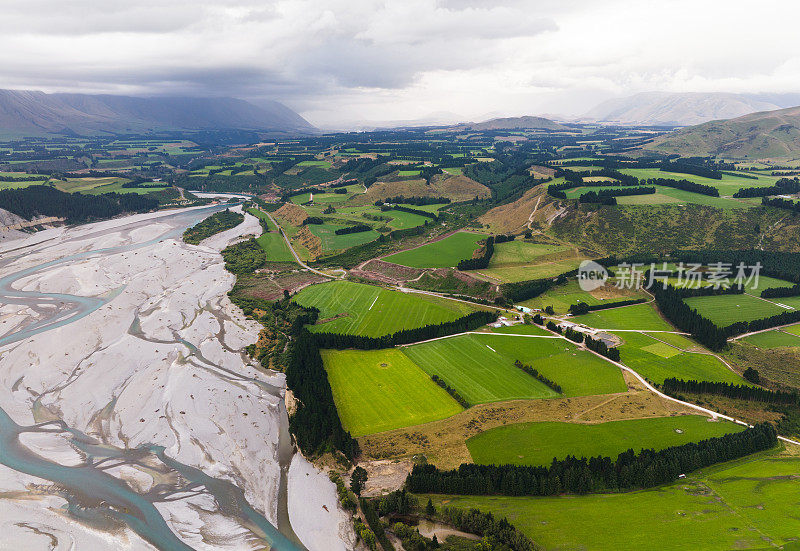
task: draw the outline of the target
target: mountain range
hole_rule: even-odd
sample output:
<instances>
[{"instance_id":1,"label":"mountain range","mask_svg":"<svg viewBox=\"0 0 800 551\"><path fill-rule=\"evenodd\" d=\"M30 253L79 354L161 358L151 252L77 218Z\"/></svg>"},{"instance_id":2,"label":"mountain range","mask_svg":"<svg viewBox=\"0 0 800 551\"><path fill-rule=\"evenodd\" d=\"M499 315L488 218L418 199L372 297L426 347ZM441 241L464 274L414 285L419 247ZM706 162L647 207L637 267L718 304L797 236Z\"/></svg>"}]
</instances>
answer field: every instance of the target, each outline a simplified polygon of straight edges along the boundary
<instances>
[{"instance_id":1,"label":"mountain range","mask_svg":"<svg viewBox=\"0 0 800 551\"><path fill-rule=\"evenodd\" d=\"M0 133L16 135L39 135L56 134L79 135L116 134L139 134L162 131L243 130L270 133L312 133L317 130L298 114L278 102L266 101L257 106L244 100L225 97L212 98L190 97L142 97L64 93L48 94L40 91L0 90Z\"/></svg>"},{"instance_id":2,"label":"mountain range","mask_svg":"<svg viewBox=\"0 0 800 551\"><path fill-rule=\"evenodd\" d=\"M599 122L640 125L682 126L695 125L714 120L736 118L750 113L781 109L800 104L800 94L759 94L646 92L627 97L611 99L601 103L583 115L580 119Z\"/></svg>"},{"instance_id":3,"label":"mountain range","mask_svg":"<svg viewBox=\"0 0 800 551\"><path fill-rule=\"evenodd\" d=\"M786 158L800 155L800 107L789 108L753 113L728 120L713 121L682 129L660 137L646 146L646 149L689 156L704 156L713 155L736 158Z\"/></svg>"},{"instance_id":4,"label":"mountain range","mask_svg":"<svg viewBox=\"0 0 800 551\"><path fill-rule=\"evenodd\" d=\"M512 117L494 118L483 122L477 123L470 122L456 125L455 129L460 129L481 131L502 130L529 129L537 129L559 131L569 131L570 128L546 118L535 116L522 116L518 117Z\"/></svg>"}]
</instances>

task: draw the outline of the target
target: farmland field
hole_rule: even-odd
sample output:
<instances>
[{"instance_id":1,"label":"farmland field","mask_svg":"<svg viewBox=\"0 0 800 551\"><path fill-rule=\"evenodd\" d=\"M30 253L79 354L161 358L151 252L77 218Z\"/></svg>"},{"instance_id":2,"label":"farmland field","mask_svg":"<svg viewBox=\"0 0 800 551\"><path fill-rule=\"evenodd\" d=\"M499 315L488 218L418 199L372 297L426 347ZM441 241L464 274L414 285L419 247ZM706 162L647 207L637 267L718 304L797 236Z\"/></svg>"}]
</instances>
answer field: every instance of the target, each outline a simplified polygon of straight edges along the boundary
<instances>
[{"instance_id":1,"label":"farmland field","mask_svg":"<svg viewBox=\"0 0 800 551\"><path fill-rule=\"evenodd\" d=\"M576 278L572 278L565 283L554 287L537 297L519 303L525 307L542 309L548 306L553 306L555 313L566 313L571 305L582 302L592 306L615 301L642 298L648 298L644 292L627 289L617 289L611 285L591 292L583 291L580 287Z\"/></svg>"},{"instance_id":2,"label":"farmland field","mask_svg":"<svg viewBox=\"0 0 800 551\"><path fill-rule=\"evenodd\" d=\"M680 180L685 179L694 182L715 187L719 190L721 196L730 196L741 188L750 187L763 187L773 185L780 178L771 176L766 176L758 174L751 174L759 178L754 179L724 174L722 179L718 180L695 175L669 172L664 172L657 168L650 168L646 169L622 169L621 172L635 176L640 179L661 178L667 178Z\"/></svg>"},{"instance_id":3,"label":"farmland field","mask_svg":"<svg viewBox=\"0 0 800 551\"><path fill-rule=\"evenodd\" d=\"M323 350L322 354L339 414L345 429L351 432L354 437L428 422L444 418L462 411L461 406L443 389L437 385L403 353L396 349L368 351L346 351Z\"/></svg>"},{"instance_id":4,"label":"farmland field","mask_svg":"<svg viewBox=\"0 0 800 551\"><path fill-rule=\"evenodd\" d=\"M727 421L710 422L708 417L696 415L683 415L672 417L625 420L594 424L554 422L519 423L495 428L478 434L467 440L467 446L475 463L482 464L511 464L541 466L549 466L554 458L562 459L569 455L588 458L598 456L615 458L621 453L631 448L637 453L642 449L661 449L744 430L742 426Z\"/></svg>"},{"instance_id":5,"label":"farmland field","mask_svg":"<svg viewBox=\"0 0 800 551\"><path fill-rule=\"evenodd\" d=\"M335 230L346 227L340 224L326 224L310 224L307 226L312 233L321 239L323 249L325 252L343 249L363 244L374 240L378 238L380 234L375 230L339 235L335 235Z\"/></svg>"},{"instance_id":6,"label":"farmland field","mask_svg":"<svg viewBox=\"0 0 800 551\"><path fill-rule=\"evenodd\" d=\"M391 255L383 259L389 262L416 268L440 268L456 266L460 260L471 258L474 251L479 247L478 242L486 237L485 235L463 232L457 232L447 238L412 249Z\"/></svg>"},{"instance_id":7,"label":"farmland field","mask_svg":"<svg viewBox=\"0 0 800 551\"><path fill-rule=\"evenodd\" d=\"M275 225L269 219L266 214L258 209L252 208L247 212L265 221L270 231L262 233L256 240L259 245L264 249L268 261L283 262L294 262L295 260L284 239Z\"/></svg>"},{"instance_id":8,"label":"farmland field","mask_svg":"<svg viewBox=\"0 0 800 551\"><path fill-rule=\"evenodd\" d=\"M743 459L707 468L678 482L654 489L624 493L554 497L432 496L435 506L475 507L499 517L505 517L544 549L592 549L603 550L636 549L656 551L694 549L765 549L794 542L800 532L800 519L796 514L797 500L796 481L800 474L800 458L758 454ZM427 496L421 496L421 502L425 504Z\"/></svg>"},{"instance_id":9,"label":"farmland field","mask_svg":"<svg viewBox=\"0 0 800 551\"><path fill-rule=\"evenodd\" d=\"M393 333L402 329L407 329L454 320L473 311L472 307L464 303L420 294L408 294L379 287L346 281L334 281L311 286L304 289L295 296L296 302L304 306L312 306L320 309L320 320L328 320L311 327L312 331L363 335L377 337Z\"/></svg>"},{"instance_id":10,"label":"farmland field","mask_svg":"<svg viewBox=\"0 0 800 551\"><path fill-rule=\"evenodd\" d=\"M772 330L745 337L743 340L759 348L797 347L800 347L800 336L780 330Z\"/></svg>"},{"instance_id":11,"label":"farmland field","mask_svg":"<svg viewBox=\"0 0 800 551\"><path fill-rule=\"evenodd\" d=\"M638 304L625 307L602 310L571 318L573 322L585 324L591 327L613 330L613 329L660 330L670 331L674 329L664 320L660 316L653 305L649 304Z\"/></svg>"},{"instance_id":12,"label":"farmland field","mask_svg":"<svg viewBox=\"0 0 800 551\"><path fill-rule=\"evenodd\" d=\"M437 375L461 393L471 404L521 398L543 398L559 396L535 379L513 365L517 359L536 368L545 376L562 386L564 396L573 396L624 392L627 388L618 368L586 351L579 350L573 345L562 339L471 334L405 347L403 351L428 373Z\"/></svg>"},{"instance_id":13,"label":"farmland field","mask_svg":"<svg viewBox=\"0 0 800 551\"><path fill-rule=\"evenodd\" d=\"M787 310L771 302L746 294L736 294L734 295L723 295L700 297L692 297L685 300L686 304L697 310L699 314L721 327L743 321L750 321L779 314ZM778 302L784 303L784 299L774 299Z\"/></svg>"},{"instance_id":14,"label":"farmland field","mask_svg":"<svg viewBox=\"0 0 800 551\"><path fill-rule=\"evenodd\" d=\"M570 248L564 245L559 245L532 243L519 240L516 240L494 245L494 253L489 264L489 268L495 268L507 266L528 264L535 263L537 259L551 254L570 250Z\"/></svg>"},{"instance_id":15,"label":"farmland field","mask_svg":"<svg viewBox=\"0 0 800 551\"><path fill-rule=\"evenodd\" d=\"M724 382L735 384L747 384L740 376L730 370L720 361L710 354L692 353L682 352L678 349L656 340L661 338L661 333L654 333L655 338L639 333L628 332L619 334L625 342L620 347L621 362L653 382L660 384L664 379L672 377L687 380L698 380Z\"/></svg>"},{"instance_id":16,"label":"farmland field","mask_svg":"<svg viewBox=\"0 0 800 551\"><path fill-rule=\"evenodd\" d=\"M720 197L714 197L702 194L673 188L666 186L656 186L656 194L633 195L616 197L619 205L644 205L674 203L679 204L691 203L729 209L734 208L752 208L753 204L745 203L732 198ZM610 186L582 186L565 191L568 199L578 199L580 195L589 191L599 191L607 189L621 189L619 185Z\"/></svg>"}]
</instances>

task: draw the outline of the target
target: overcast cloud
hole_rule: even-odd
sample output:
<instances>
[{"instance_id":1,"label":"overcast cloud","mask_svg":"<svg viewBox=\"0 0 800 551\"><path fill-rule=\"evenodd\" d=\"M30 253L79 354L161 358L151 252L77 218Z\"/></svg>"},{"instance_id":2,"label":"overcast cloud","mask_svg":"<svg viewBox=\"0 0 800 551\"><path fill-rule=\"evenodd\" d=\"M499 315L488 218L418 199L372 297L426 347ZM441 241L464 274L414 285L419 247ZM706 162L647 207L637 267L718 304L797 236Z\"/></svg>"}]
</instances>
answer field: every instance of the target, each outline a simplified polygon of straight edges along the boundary
<instances>
[{"instance_id":1,"label":"overcast cloud","mask_svg":"<svg viewBox=\"0 0 800 551\"><path fill-rule=\"evenodd\" d=\"M0 13L0 87L52 91L162 95L222 95L255 99L276 99L297 110L315 124L344 126L356 121L413 119L437 112L452 112L473 120L488 114L516 115L550 113L579 114L610 97L648 91L800 92L800 43L796 29L800 5L794 1L684 0L667 1L577 0L384 0L267 1L259 0L69 0L1 0Z\"/></svg>"}]
</instances>

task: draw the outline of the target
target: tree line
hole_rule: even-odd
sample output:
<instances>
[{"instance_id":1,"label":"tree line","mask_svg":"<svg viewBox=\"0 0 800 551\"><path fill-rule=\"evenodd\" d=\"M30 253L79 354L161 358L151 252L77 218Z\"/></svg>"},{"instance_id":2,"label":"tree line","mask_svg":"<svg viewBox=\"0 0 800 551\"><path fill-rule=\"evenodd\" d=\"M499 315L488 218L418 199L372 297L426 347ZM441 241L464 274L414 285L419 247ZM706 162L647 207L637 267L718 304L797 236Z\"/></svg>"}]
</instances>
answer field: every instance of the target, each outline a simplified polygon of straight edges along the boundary
<instances>
[{"instance_id":1,"label":"tree line","mask_svg":"<svg viewBox=\"0 0 800 551\"><path fill-rule=\"evenodd\" d=\"M714 197L719 197L719 191L715 186L701 184L685 179L678 180L666 178L652 178L647 180L647 183L651 185L659 185Z\"/></svg>"},{"instance_id":2,"label":"tree line","mask_svg":"<svg viewBox=\"0 0 800 551\"><path fill-rule=\"evenodd\" d=\"M527 364L522 363L518 358L514 363L516 367L538 380L558 394L562 394L562 387L558 384L541 374L538 370Z\"/></svg>"},{"instance_id":3,"label":"tree line","mask_svg":"<svg viewBox=\"0 0 800 551\"><path fill-rule=\"evenodd\" d=\"M669 284L665 287L655 285L651 290L661 313L672 323L682 331L690 333L694 339L714 351L718 351L725 347L727 340L726 332L685 303L684 299L690 297L717 294L732 294L736 292L736 288L732 287L728 289L721 288L716 290L712 287L707 287L696 289L678 289Z\"/></svg>"},{"instance_id":4,"label":"tree line","mask_svg":"<svg viewBox=\"0 0 800 551\"><path fill-rule=\"evenodd\" d=\"M189 228L183 234L183 240L187 243L197 245L204 239L210 236L235 227L244 221L244 215L240 213L230 211L229 209L224 209L226 210L215 213Z\"/></svg>"},{"instance_id":5,"label":"tree line","mask_svg":"<svg viewBox=\"0 0 800 551\"><path fill-rule=\"evenodd\" d=\"M664 161L660 168L661 171L680 173L695 175L712 179L722 180L722 173L715 168L678 161L674 162Z\"/></svg>"},{"instance_id":6,"label":"tree line","mask_svg":"<svg viewBox=\"0 0 800 551\"><path fill-rule=\"evenodd\" d=\"M463 396L450 386L436 374L432 374L431 377L432 381L442 388L451 395L451 397L459 403L462 407L466 409L470 408L472 404L466 400Z\"/></svg>"},{"instance_id":7,"label":"tree line","mask_svg":"<svg viewBox=\"0 0 800 551\"><path fill-rule=\"evenodd\" d=\"M786 194L792 194L800 192L800 179L796 178L782 178L776 182L774 186L741 188L737 192L733 194L733 198L742 198L763 197Z\"/></svg>"},{"instance_id":8,"label":"tree line","mask_svg":"<svg viewBox=\"0 0 800 551\"><path fill-rule=\"evenodd\" d=\"M342 235L354 233L359 233L373 230L371 227L365 224L357 224L357 225L341 228L335 230L335 235Z\"/></svg>"},{"instance_id":9,"label":"tree line","mask_svg":"<svg viewBox=\"0 0 800 551\"><path fill-rule=\"evenodd\" d=\"M760 294L761 298L775 298L796 296L800 295L800 284L796 284L790 287L777 287L764 289Z\"/></svg>"},{"instance_id":10,"label":"tree line","mask_svg":"<svg viewBox=\"0 0 800 551\"><path fill-rule=\"evenodd\" d=\"M349 348L367 350L380 349L432 339L473 330L496 320L499 314L497 311L478 310L455 320L438 324L430 324L418 328L401 330L389 335L378 337L370 337L357 335L321 332L312 334L320 348L333 349L345 349Z\"/></svg>"},{"instance_id":11,"label":"tree line","mask_svg":"<svg viewBox=\"0 0 800 551\"><path fill-rule=\"evenodd\" d=\"M653 487L677 480L680 475L721 462L728 461L774 447L777 443L776 429L768 423L761 423L743 431L659 450L647 449L636 453L631 449L619 455L615 461L609 457L578 458L569 456L562 460L554 459L549 466L490 465L463 464L455 470L443 471L432 465L415 465L406 480L406 488L413 493L427 493L485 495L537 495L582 494L605 491L619 491Z\"/></svg>"},{"instance_id":12,"label":"tree line","mask_svg":"<svg viewBox=\"0 0 800 551\"><path fill-rule=\"evenodd\" d=\"M481 255L475 258L465 259L460 261L457 266L457 269L464 271L469 270L475 270L487 268L494 252L494 244L495 240L494 236L488 236Z\"/></svg>"},{"instance_id":13,"label":"tree line","mask_svg":"<svg viewBox=\"0 0 800 551\"><path fill-rule=\"evenodd\" d=\"M717 382L678 379L673 377L665 379L660 386L662 392L671 396L675 396L679 393L686 392L718 395L742 400L794 405L798 404L798 396L797 392L776 391L745 385Z\"/></svg>"},{"instance_id":14,"label":"tree line","mask_svg":"<svg viewBox=\"0 0 800 551\"><path fill-rule=\"evenodd\" d=\"M288 422L299 447L305 454L310 455L334 449L340 450L347 457L351 459L358 453L358 444L342 426L317 341L304 327L300 326L290 344L290 350L286 373L287 387L291 389L297 399L298 407Z\"/></svg>"},{"instance_id":15,"label":"tree line","mask_svg":"<svg viewBox=\"0 0 800 551\"><path fill-rule=\"evenodd\" d=\"M66 193L52 187L34 185L23 188L0 190L0 207L21 217L30 220L38 216L51 216L65 219L67 223L79 223L110 218L125 213L139 213L154 210L159 206L158 200L143 194L127 193L123 194L109 193L98 195L87 195L79 193Z\"/></svg>"},{"instance_id":16,"label":"tree line","mask_svg":"<svg viewBox=\"0 0 800 551\"><path fill-rule=\"evenodd\" d=\"M796 202L789 199L785 199L777 197L775 198L762 197L762 205L766 206L770 206L786 210L789 210L795 213L800 212L800 202Z\"/></svg>"},{"instance_id":17,"label":"tree line","mask_svg":"<svg viewBox=\"0 0 800 551\"><path fill-rule=\"evenodd\" d=\"M398 203L414 205L415 206L422 206L438 204L447 204L451 203L451 199L444 197L429 197L415 196L407 197L400 195L392 197L388 197L382 201L376 201L374 205L379 206L385 203L399 204Z\"/></svg>"},{"instance_id":18,"label":"tree line","mask_svg":"<svg viewBox=\"0 0 800 551\"><path fill-rule=\"evenodd\" d=\"M571 315L576 316L586 314L592 311L621 307L642 303L647 301L649 299L643 298L637 299L630 299L593 305L588 304L583 302L579 302L570 306L568 310Z\"/></svg>"}]
</instances>

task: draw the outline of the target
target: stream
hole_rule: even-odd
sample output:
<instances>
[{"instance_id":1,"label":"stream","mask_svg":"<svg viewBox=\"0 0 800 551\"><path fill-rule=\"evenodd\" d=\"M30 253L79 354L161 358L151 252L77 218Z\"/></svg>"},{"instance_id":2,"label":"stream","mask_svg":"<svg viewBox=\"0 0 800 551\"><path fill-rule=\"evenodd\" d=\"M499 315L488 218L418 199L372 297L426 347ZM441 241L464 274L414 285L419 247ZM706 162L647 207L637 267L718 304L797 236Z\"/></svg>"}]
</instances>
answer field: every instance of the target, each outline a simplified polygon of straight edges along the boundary
<instances>
[{"instance_id":1,"label":"stream","mask_svg":"<svg viewBox=\"0 0 800 551\"><path fill-rule=\"evenodd\" d=\"M67 512L76 520L110 527L123 523L156 548L169 551L191 549L170 528L155 504L203 494L213 497L219 513L235 519L252 533L252 540L261 546L281 551L305 550L292 530L287 510L287 472L294 450L288 430L288 415L281 399L280 408L278 453L281 470L277 528L249 504L242 489L227 480L211 477L199 469L179 462L167 455L164 446L152 443L134 448L123 448L112 446L56 420L25 426L18 424L0 407L0 464L17 471L54 483L55 493L67 500ZM0 278L0 304L19 304L33 310L38 316L0 336L0 348L71 323L91 314L124 291L124 286L98 297L16 290L12 285L19 280L59 265L94 256L116 254L149 246L163 240L179 238L185 229L214 212L231 205L220 205L199 209L166 214L162 217L125 224L72 238L81 241L115 232L125 234L154 222L167 222L172 228L155 238L143 242L80 252L23 269ZM32 452L19 441L23 433L62 433L85 460L78 466L66 466ZM282 389L224 368L205 358L195 346L175 335L174 339L206 367L222 378L256 383L266 393L279 397ZM138 494L125 482L107 472L123 465L155 474L153 488ZM12 253L0 253L0 267L8 267L28 253L17 250ZM128 333L142 339L137 315ZM43 245L33 245L34 249L42 250Z\"/></svg>"}]
</instances>

